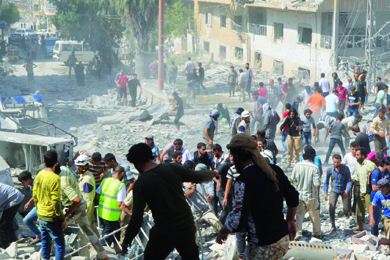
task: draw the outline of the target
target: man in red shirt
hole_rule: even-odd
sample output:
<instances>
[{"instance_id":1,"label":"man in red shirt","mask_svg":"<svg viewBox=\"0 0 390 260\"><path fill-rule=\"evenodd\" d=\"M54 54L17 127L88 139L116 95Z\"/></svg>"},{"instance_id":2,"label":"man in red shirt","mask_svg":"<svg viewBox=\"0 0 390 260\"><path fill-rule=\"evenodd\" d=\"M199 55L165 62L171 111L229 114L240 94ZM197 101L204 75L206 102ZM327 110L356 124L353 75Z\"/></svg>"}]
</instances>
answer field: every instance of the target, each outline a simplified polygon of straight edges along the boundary
<instances>
[{"instance_id":1,"label":"man in red shirt","mask_svg":"<svg viewBox=\"0 0 390 260\"><path fill-rule=\"evenodd\" d=\"M345 109L346 101L348 98L348 91L344 86L343 88L343 84L340 80L337 84L337 88L339 101L340 112L342 115Z\"/></svg>"},{"instance_id":2,"label":"man in red shirt","mask_svg":"<svg viewBox=\"0 0 390 260\"><path fill-rule=\"evenodd\" d=\"M118 91L119 95L118 100L121 101L122 96L124 100L124 106L127 106L127 95L129 91L128 86L129 79L127 77L127 73L125 72L123 72L122 76L120 76L116 83L117 87L118 87Z\"/></svg>"},{"instance_id":3,"label":"man in red shirt","mask_svg":"<svg viewBox=\"0 0 390 260\"><path fill-rule=\"evenodd\" d=\"M287 152L287 146L286 142L289 129L289 126L287 125L281 130L279 130L279 132L282 136L282 145L286 156ZM287 103L285 105L285 112L283 112L282 116L284 121L289 114L289 113L291 110L291 104Z\"/></svg>"}]
</instances>

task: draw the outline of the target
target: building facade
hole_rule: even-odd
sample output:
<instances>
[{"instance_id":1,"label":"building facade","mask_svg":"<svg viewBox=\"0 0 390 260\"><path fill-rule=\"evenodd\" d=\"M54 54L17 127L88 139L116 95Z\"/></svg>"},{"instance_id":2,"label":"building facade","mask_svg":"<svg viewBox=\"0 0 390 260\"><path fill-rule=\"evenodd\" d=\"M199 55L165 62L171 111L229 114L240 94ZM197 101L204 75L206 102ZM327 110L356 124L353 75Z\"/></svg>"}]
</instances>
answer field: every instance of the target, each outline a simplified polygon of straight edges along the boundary
<instances>
[{"instance_id":1,"label":"building facade","mask_svg":"<svg viewBox=\"0 0 390 260\"><path fill-rule=\"evenodd\" d=\"M320 73L324 72L328 74L335 69L341 61L349 60L352 56L355 63L364 63L365 51L367 1L343 0L308 0L304 1L278 0L256 0L252 2L234 2L227 0L194 0L194 10L196 35L190 38L197 44L187 44L187 46L195 46L198 53L211 60L239 63L250 62L252 66L263 70L291 76L299 74L312 80L318 80ZM374 51L378 56L389 51L389 38L390 26L380 27L389 21L388 14L389 3L385 0L377 0L374 8L376 30L381 30L375 39ZM186 50L191 52L191 47Z\"/></svg>"}]
</instances>

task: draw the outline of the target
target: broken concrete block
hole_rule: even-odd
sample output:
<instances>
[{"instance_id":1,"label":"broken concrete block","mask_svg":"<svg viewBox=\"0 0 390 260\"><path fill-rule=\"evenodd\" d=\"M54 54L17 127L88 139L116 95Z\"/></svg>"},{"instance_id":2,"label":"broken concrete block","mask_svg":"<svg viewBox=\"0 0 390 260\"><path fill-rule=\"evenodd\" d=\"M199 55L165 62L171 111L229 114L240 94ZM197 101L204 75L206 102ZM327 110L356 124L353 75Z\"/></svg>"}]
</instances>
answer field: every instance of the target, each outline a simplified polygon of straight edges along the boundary
<instances>
[{"instance_id":1,"label":"broken concrete block","mask_svg":"<svg viewBox=\"0 0 390 260\"><path fill-rule=\"evenodd\" d=\"M15 258L17 257L18 253L17 243L16 242L12 242L14 243L11 243L9 247L6 250L10 257Z\"/></svg>"},{"instance_id":2,"label":"broken concrete block","mask_svg":"<svg viewBox=\"0 0 390 260\"><path fill-rule=\"evenodd\" d=\"M103 128L104 131L111 131L112 127L111 125L104 125Z\"/></svg>"},{"instance_id":3,"label":"broken concrete block","mask_svg":"<svg viewBox=\"0 0 390 260\"><path fill-rule=\"evenodd\" d=\"M2 250L4 251L0 252L0 258L1 260L6 259L10 259L11 257L6 250Z\"/></svg>"},{"instance_id":4,"label":"broken concrete block","mask_svg":"<svg viewBox=\"0 0 390 260\"><path fill-rule=\"evenodd\" d=\"M82 256L74 256L76 257L72 257L71 260L87 260L87 258Z\"/></svg>"},{"instance_id":5,"label":"broken concrete block","mask_svg":"<svg viewBox=\"0 0 390 260\"><path fill-rule=\"evenodd\" d=\"M369 249L368 245L364 244L359 244L361 245L356 244L355 245L351 245L348 247L349 249L354 251L355 255L356 254L364 252Z\"/></svg>"},{"instance_id":6,"label":"broken concrete block","mask_svg":"<svg viewBox=\"0 0 390 260\"><path fill-rule=\"evenodd\" d=\"M352 237L352 242L359 245L368 245L368 246L371 251L375 251L378 244L379 238L376 237L370 234L370 232L364 231L361 232L353 236Z\"/></svg>"}]
</instances>

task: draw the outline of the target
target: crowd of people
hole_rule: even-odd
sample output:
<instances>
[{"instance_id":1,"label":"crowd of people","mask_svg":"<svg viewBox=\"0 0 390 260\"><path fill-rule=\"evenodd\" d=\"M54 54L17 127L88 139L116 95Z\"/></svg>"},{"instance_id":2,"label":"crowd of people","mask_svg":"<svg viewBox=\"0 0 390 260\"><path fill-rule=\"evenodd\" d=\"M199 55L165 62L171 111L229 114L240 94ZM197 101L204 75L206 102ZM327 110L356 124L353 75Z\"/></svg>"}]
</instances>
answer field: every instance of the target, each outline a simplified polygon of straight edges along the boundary
<instances>
[{"instance_id":1,"label":"crowd of people","mask_svg":"<svg viewBox=\"0 0 390 260\"><path fill-rule=\"evenodd\" d=\"M68 165L59 166L57 152L50 150L44 154L44 163L34 180L30 172L22 172L19 177L20 185L31 187L32 199L24 206L27 210L34 201L35 206L23 219L35 236L31 244L41 243L43 259L49 259L52 253L59 259L64 259L64 228L75 221L82 232L82 247L91 241L98 259L108 259L102 245L113 245L117 254L126 254L133 241L147 221L145 212L152 211L153 224L144 254L145 259L164 259L174 248L185 259L199 259L199 239L195 236L200 218L209 223L218 234L217 242L222 244L232 232L236 234L239 259L280 259L286 254L291 240L299 240L303 235L302 225L305 214L309 213L313 228L312 235L319 239L337 232L336 213L337 200L341 197L344 218L356 217L356 231L363 231L367 212L372 235L379 236L383 208L385 239L380 240L380 244L390 244L390 208L387 201L390 197L390 159L387 154L390 131L390 105L387 101L388 86L378 77L375 89L375 114L369 118L365 108L367 93L364 72L354 74L355 82L350 78L343 84L336 73L332 74L332 84L323 73L313 88L307 86L300 90L294 86L292 77L283 83L281 78L269 80L269 84L258 83L258 90L252 91L253 74L246 63L246 71L238 75L232 66L228 76L229 93L233 96L238 89L243 101L253 100L254 110L246 110L240 106L230 118L227 108L220 104L216 105L209 114L194 153L184 146L183 139L175 139L160 150L155 143L153 135L145 135L145 142L131 146L126 157L139 173L137 181L128 166L118 163L114 155L109 153L103 157L98 153L89 155L79 151ZM0 183L0 204L3 213L0 222L0 247L4 248L17 239L12 228L15 215L24 197L17 189ZM122 69L117 75L118 99L125 99L130 92L134 106L138 88L143 91L135 73L130 81ZM225 118L231 129L231 138L226 150L214 140L220 118ZM321 229L320 196L329 202L330 233L324 233ZM175 126L180 129L179 121L184 112L182 99L174 92L172 96L176 102ZM195 75L194 66L189 57L184 70L189 80ZM317 149L323 144L329 144L322 160ZM103 231L101 236L96 228L96 217L101 218ZM102 239L98 239L126 225L127 229ZM281 117L277 111L280 102L284 110ZM278 132L281 137L281 145L275 144ZM77 177L70 171L74 164L77 169ZM333 153L336 143L341 153ZM287 206L287 214L283 214L284 200ZM88 257L88 252L81 250L80 254ZM364 126L360 125L363 119L369 120ZM39 218L39 230L34 224ZM51 249L51 239L55 244L55 249ZM94 209L94 205L98 206L97 217ZM325 132L321 140L320 133Z\"/></svg>"}]
</instances>

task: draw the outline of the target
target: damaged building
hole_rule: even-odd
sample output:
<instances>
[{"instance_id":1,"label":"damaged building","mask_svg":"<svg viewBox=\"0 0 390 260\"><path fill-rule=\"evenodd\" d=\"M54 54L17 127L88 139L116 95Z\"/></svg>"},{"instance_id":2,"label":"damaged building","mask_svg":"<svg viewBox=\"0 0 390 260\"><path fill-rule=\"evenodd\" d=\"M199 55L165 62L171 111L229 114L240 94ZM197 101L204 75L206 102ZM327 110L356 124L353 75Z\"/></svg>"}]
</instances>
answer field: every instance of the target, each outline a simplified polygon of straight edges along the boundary
<instances>
[{"instance_id":1,"label":"damaged building","mask_svg":"<svg viewBox=\"0 0 390 260\"><path fill-rule=\"evenodd\" d=\"M330 73L338 68L340 64L346 64L349 69L356 65L367 67L366 57L367 37L371 33L374 39L371 50L377 57L378 62L385 60L390 48L388 18L389 2L385 0L373 1L333 0L267 0L241 1L219 0L194 0L195 33L188 35L186 42L182 44L182 51L197 52L205 58L220 62L229 62L242 64L248 61L254 67L277 74L294 75L299 75L312 81L317 80L321 72ZM372 18L371 30L369 23Z\"/></svg>"}]
</instances>

